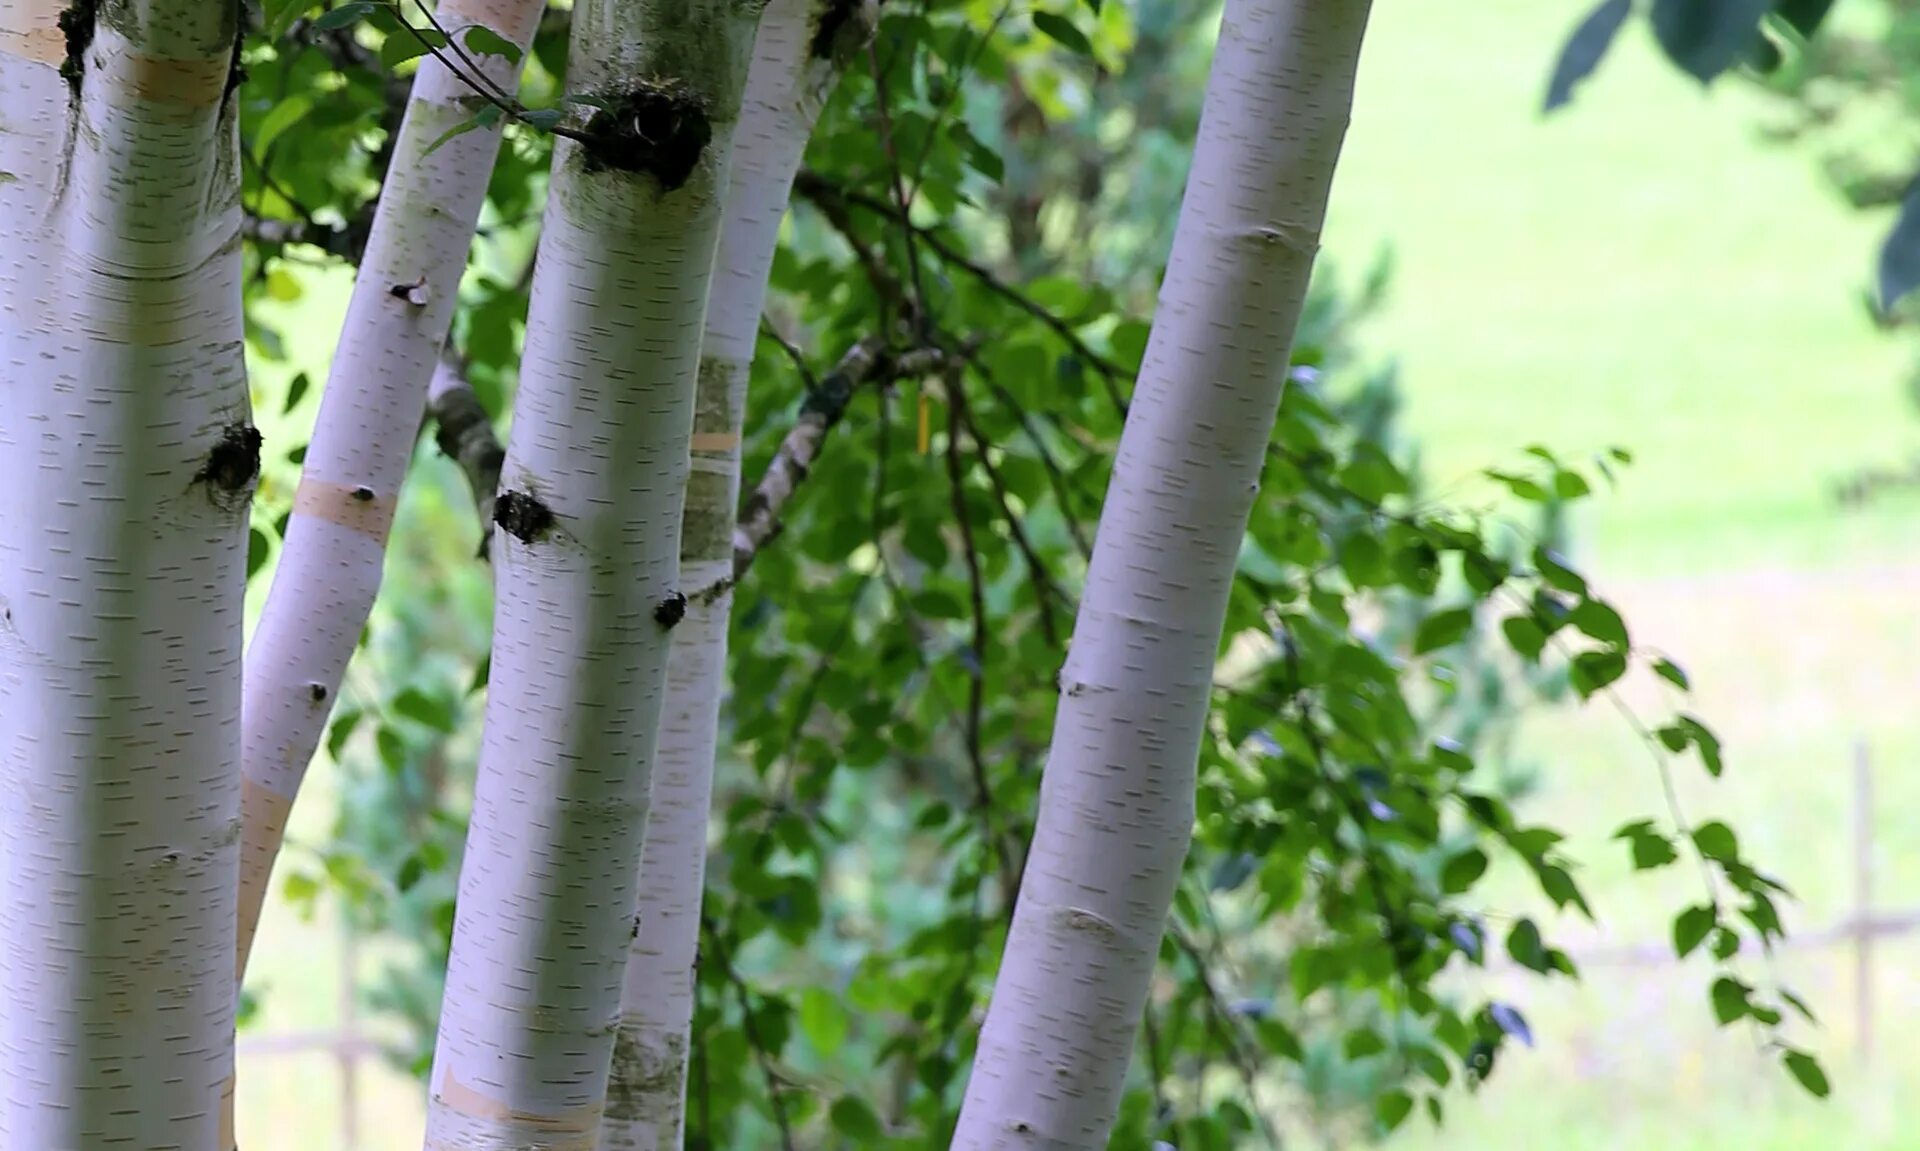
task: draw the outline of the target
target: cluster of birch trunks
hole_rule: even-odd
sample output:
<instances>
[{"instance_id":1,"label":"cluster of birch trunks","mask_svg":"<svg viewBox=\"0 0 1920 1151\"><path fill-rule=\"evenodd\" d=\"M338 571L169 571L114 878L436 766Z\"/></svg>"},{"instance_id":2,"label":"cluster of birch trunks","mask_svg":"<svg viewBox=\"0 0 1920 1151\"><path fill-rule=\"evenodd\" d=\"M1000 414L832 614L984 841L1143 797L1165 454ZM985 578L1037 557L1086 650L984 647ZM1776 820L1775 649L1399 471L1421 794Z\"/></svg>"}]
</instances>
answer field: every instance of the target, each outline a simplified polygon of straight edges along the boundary
<instances>
[{"instance_id":1,"label":"cluster of birch trunks","mask_svg":"<svg viewBox=\"0 0 1920 1151\"><path fill-rule=\"evenodd\" d=\"M500 119L474 124L476 85L511 93L520 69L509 52L430 53L414 81L262 615L242 657L249 508L260 444L247 410L233 66L241 12L225 0L13 1L0 8L0 915L0 1148L22 1151L234 1148L234 1004L286 820L377 592L387 537L501 137ZM861 0L576 0L567 85L585 95L555 146L510 438L494 501L495 639L476 789L428 1103L427 1148L508 1151L679 1147L710 790L718 734L735 540L680 525L733 523L751 361L779 228L817 109L879 16ZM1177 236L1086 577L1019 902L953 1143L956 1148L1098 1148L1110 1130L1193 816L1196 760L1232 573L1261 470L1349 109L1368 0L1228 0ZM456 42L482 27L524 55L547 0L442 0L436 18Z\"/></svg>"}]
</instances>

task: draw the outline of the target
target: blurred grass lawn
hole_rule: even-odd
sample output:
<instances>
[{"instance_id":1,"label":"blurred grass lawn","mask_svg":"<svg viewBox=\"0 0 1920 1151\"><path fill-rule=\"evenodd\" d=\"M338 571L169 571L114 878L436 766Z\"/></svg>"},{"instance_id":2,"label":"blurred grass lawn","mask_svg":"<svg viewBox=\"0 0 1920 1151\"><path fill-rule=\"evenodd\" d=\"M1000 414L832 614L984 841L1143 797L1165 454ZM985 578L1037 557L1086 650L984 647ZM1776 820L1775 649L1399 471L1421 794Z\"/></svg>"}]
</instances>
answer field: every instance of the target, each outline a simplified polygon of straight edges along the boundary
<instances>
[{"instance_id":1,"label":"blurred grass lawn","mask_svg":"<svg viewBox=\"0 0 1920 1151\"><path fill-rule=\"evenodd\" d=\"M1830 482L1851 467L1899 459L1920 444L1920 423L1900 396L1907 348L1873 333L1858 302L1882 221L1856 217L1822 186L1811 158L1757 141L1765 104L1732 85L1704 93L1657 62L1636 28L1570 112L1545 122L1536 113L1547 66L1580 7L1561 0L1379 1L1331 219L1329 257L1352 272L1390 241L1397 255L1393 303L1366 346L1403 357L1412 418L1432 477L1445 483L1541 442L1571 457L1623 445L1638 459L1579 525L1579 551L1639 632L1688 667L1700 692L1694 706L1724 738L1730 773L1714 788L1681 771L1690 814L1730 817L1753 855L1803 895L1795 922L1820 926L1848 912L1850 747L1867 738L1879 762L1879 887L1889 905L1920 904L1920 829L1894 815L1915 801L1920 757L1920 545L1910 537L1920 503L1843 516L1831 503ZM1593 971L1581 987L1514 983L1509 993L1530 1016L1540 1050L1510 1058L1480 1098L1455 1098L1445 1130L1414 1124L1394 1142L1406 1151L1536 1147L1691 1151L1915 1146L1920 1124L1894 1107L1896 1086L1920 1071L1920 1057L1893 1039L1918 1021L1910 982L1892 977L1920 951L1919 942L1882 948L1880 1062L1868 1073L1851 1063L1851 965L1844 952L1791 955L1779 971L1821 1011L1826 1027L1805 1039L1825 1055L1838 1092L1825 1108L1799 1100L1743 1033L1715 1034L1706 1011L1702 971ZM1609 832L1625 819L1661 810L1653 768L1618 718L1601 709L1536 722L1526 741L1547 775L1533 814L1569 831L1612 938L1663 939L1666 914L1699 896L1682 875L1626 882ZM243 1145L289 1151L336 1149L331 1064L320 1057L245 1060L239 1109ZM332 933L273 907L254 970L267 991L263 1030L325 1026L334 1008ZM364 1088L363 1151L418 1147L420 1089L380 1070ZM334 304L305 307L293 343L301 360L320 363L338 323ZM321 768L295 828L322 829L330 802Z\"/></svg>"},{"instance_id":2,"label":"blurred grass lawn","mask_svg":"<svg viewBox=\"0 0 1920 1151\"><path fill-rule=\"evenodd\" d=\"M1391 309L1365 346L1402 357L1411 419L1433 479L1445 483L1541 443L1570 458L1624 445L1637 460L1578 522L1578 553L1636 628L1636 640L1667 650L1694 675L1695 709L1724 739L1728 776L1709 786L1691 760L1678 767L1689 816L1729 818L1748 852L1802 896L1791 922L1822 927L1850 913L1852 744L1863 738L1876 758L1878 898L1892 908L1920 904L1920 840L1899 813L1920 799L1911 767L1920 757L1920 552L1913 499L1847 515L1832 502L1831 483L1852 468L1904 459L1920 446L1920 420L1900 386L1912 348L1874 332L1859 301L1884 221L1850 213L1822 183L1813 157L1760 142L1766 102L1733 84L1703 92L1656 58L1645 30L1636 26L1570 111L1543 121L1537 107L1554 50L1587 4L1510 0L1447 5L1385 0L1377 5L1353 126L1334 197L1329 253L1353 268L1388 241L1397 255ZM1878 1061L1867 1071L1854 1062L1851 953L1790 953L1776 972L1815 1004L1824 1026L1798 1037L1825 1057L1837 1094L1825 1107L1805 1101L1744 1031L1717 1033L1707 1009L1705 969L1591 970L1584 985L1505 984L1530 1018L1540 1049L1510 1057L1482 1096L1456 1099L1442 1131L1417 1120L1392 1143L1403 1150L1635 1147L1636 1151L1916 1146L1920 1120L1894 1106L1896 1087L1920 1069L1912 1049L1894 1039L1918 1021L1910 981L1899 976L1920 950L1918 942L1881 946ZM1524 742L1545 783L1529 814L1569 832L1609 939L1662 941L1672 912L1702 897L1692 872L1629 880L1612 830L1628 819L1664 811L1654 766L1617 713L1601 706L1532 723ZM1638 683L1628 693L1643 715L1659 716L1660 695ZM1563 920L1567 936L1600 934Z\"/></svg>"}]
</instances>

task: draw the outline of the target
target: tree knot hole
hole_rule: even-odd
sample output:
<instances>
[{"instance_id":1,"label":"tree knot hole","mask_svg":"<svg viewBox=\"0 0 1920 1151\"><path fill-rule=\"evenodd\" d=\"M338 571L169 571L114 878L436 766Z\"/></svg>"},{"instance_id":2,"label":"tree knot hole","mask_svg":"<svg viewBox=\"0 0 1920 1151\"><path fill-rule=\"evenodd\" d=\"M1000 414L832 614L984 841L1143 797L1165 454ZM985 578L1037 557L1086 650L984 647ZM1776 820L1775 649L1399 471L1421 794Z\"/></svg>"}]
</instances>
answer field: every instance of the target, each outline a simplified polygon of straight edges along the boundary
<instances>
[{"instance_id":1,"label":"tree knot hole","mask_svg":"<svg viewBox=\"0 0 1920 1151\"><path fill-rule=\"evenodd\" d=\"M329 695L329 690L325 684L316 682L308 684L308 694L311 701L317 704L325 702Z\"/></svg>"},{"instance_id":2,"label":"tree knot hole","mask_svg":"<svg viewBox=\"0 0 1920 1151\"><path fill-rule=\"evenodd\" d=\"M243 422L233 422L223 427L219 438L194 477L195 481L206 483L218 492L235 496L249 489L259 475L262 435L253 425Z\"/></svg>"},{"instance_id":3,"label":"tree knot hole","mask_svg":"<svg viewBox=\"0 0 1920 1151\"><path fill-rule=\"evenodd\" d=\"M664 629L671 629L684 619L689 604L685 593L675 590L660 601L655 607L654 618Z\"/></svg>"},{"instance_id":4,"label":"tree knot hole","mask_svg":"<svg viewBox=\"0 0 1920 1151\"><path fill-rule=\"evenodd\" d=\"M543 501L529 493L509 490L500 493L495 502L494 521L503 531L523 543L531 543L545 536L554 525L555 516Z\"/></svg>"},{"instance_id":5,"label":"tree knot hole","mask_svg":"<svg viewBox=\"0 0 1920 1151\"><path fill-rule=\"evenodd\" d=\"M712 141L712 127L704 102L687 87L671 81L645 82L619 97L605 102L590 118L584 130L589 167L651 175L665 192L676 190L688 181Z\"/></svg>"},{"instance_id":6,"label":"tree knot hole","mask_svg":"<svg viewBox=\"0 0 1920 1151\"><path fill-rule=\"evenodd\" d=\"M368 486L358 486L351 492L351 498L358 502L365 503L372 502L375 498L375 492Z\"/></svg>"},{"instance_id":7,"label":"tree knot hole","mask_svg":"<svg viewBox=\"0 0 1920 1151\"><path fill-rule=\"evenodd\" d=\"M56 23L65 40L65 56L59 68L60 73L77 95L85 67L84 57L94 35L98 12L98 0L74 0L71 4L59 13Z\"/></svg>"}]
</instances>

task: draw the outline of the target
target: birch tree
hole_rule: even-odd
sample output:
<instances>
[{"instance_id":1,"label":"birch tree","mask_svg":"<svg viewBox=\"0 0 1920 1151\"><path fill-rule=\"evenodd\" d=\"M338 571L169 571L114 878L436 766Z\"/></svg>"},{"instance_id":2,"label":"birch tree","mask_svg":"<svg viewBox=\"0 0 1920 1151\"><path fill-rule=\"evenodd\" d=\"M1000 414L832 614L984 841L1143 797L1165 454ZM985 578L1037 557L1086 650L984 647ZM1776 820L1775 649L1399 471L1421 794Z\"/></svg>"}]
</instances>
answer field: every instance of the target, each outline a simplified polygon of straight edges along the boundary
<instances>
[{"instance_id":1,"label":"birch tree","mask_svg":"<svg viewBox=\"0 0 1920 1151\"><path fill-rule=\"evenodd\" d=\"M242 880L240 889L239 966L244 970L274 861L299 784L316 750L351 655L378 590L393 512L418 433L426 392L451 315L502 132L499 121L475 126L474 107L484 92L510 92L545 5L544 0L447 0L434 21L448 44L425 57L413 84L304 463L278 566L245 662Z\"/></svg>"},{"instance_id":2,"label":"birch tree","mask_svg":"<svg viewBox=\"0 0 1920 1151\"><path fill-rule=\"evenodd\" d=\"M0 365L0 475L7 489L0 540L0 897L10 941L0 956L0 1145L23 1148L167 1147L232 1148L234 888L239 809L240 640L248 505L258 469L259 437L251 425L242 352L235 109L237 4L139 0L116 6L14 3L0 16Z\"/></svg>"},{"instance_id":3,"label":"birch tree","mask_svg":"<svg viewBox=\"0 0 1920 1151\"><path fill-rule=\"evenodd\" d=\"M741 489L741 446L750 373L771 269L791 187L820 108L851 51L871 32L868 6L843 0L772 0L761 18L730 156L727 189L700 347L688 477L680 535L679 581L692 594L672 641L658 755L652 782L638 886L638 913L624 973L620 1024L601 1146L604 1151L651 1151L681 1147L715 757L717 753L733 584L749 545L736 543L735 516Z\"/></svg>"},{"instance_id":4,"label":"birch tree","mask_svg":"<svg viewBox=\"0 0 1920 1151\"><path fill-rule=\"evenodd\" d=\"M1234 571L1262 470L1348 118L1368 0L1228 0L1188 185L1155 320L1115 463L1067 661L1031 852L953 1145L957 1148L1098 1148L1106 1146L1192 829L1197 763Z\"/></svg>"},{"instance_id":5,"label":"birch tree","mask_svg":"<svg viewBox=\"0 0 1920 1151\"><path fill-rule=\"evenodd\" d=\"M432 1076L427 1141L429 1148L592 1148L600 1130L628 945L636 932L635 887L663 701L670 637L689 607L677 562L702 322L721 216L729 141L739 110L759 4L713 0L688 5L600 0L575 10L568 86L596 108L577 135L558 143L532 296L515 423L495 505L496 629L486 728Z\"/></svg>"}]
</instances>

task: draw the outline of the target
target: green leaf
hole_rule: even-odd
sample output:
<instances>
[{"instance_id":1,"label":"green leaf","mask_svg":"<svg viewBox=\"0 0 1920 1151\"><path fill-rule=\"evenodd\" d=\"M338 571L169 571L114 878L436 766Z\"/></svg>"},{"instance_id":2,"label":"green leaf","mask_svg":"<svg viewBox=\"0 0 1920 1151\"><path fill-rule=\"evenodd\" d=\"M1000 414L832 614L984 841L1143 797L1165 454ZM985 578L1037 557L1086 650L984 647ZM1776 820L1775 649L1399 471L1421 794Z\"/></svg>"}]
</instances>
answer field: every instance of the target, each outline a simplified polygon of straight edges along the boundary
<instances>
[{"instance_id":1,"label":"green leaf","mask_svg":"<svg viewBox=\"0 0 1920 1151\"><path fill-rule=\"evenodd\" d=\"M1689 716L1681 716L1678 721L1700 753L1703 763L1711 777L1719 778L1724 768L1719 741L1713 733L1697 720Z\"/></svg>"},{"instance_id":2,"label":"green leaf","mask_svg":"<svg viewBox=\"0 0 1920 1151\"><path fill-rule=\"evenodd\" d=\"M393 709L401 716L442 732L451 733L457 727L454 707L449 701L428 696L416 688L407 688L393 700Z\"/></svg>"},{"instance_id":3,"label":"green leaf","mask_svg":"<svg viewBox=\"0 0 1920 1151\"><path fill-rule=\"evenodd\" d=\"M1803 999L1791 991L1785 988L1780 988L1779 993L1784 1001L1810 1023L1818 1023L1817 1019L1813 1011Z\"/></svg>"},{"instance_id":4,"label":"green leaf","mask_svg":"<svg viewBox=\"0 0 1920 1151\"><path fill-rule=\"evenodd\" d=\"M264 158L275 141L287 130L306 116L314 106L314 96L305 92L295 92L282 101L274 104L261 120L251 137L252 156L257 160Z\"/></svg>"},{"instance_id":5,"label":"green leaf","mask_svg":"<svg viewBox=\"0 0 1920 1151\"><path fill-rule=\"evenodd\" d=\"M1693 830L1693 839L1696 846L1704 857L1721 862L1738 861L1737 840L1734 831L1722 821L1711 821Z\"/></svg>"},{"instance_id":6,"label":"green leaf","mask_svg":"<svg viewBox=\"0 0 1920 1151\"><path fill-rule=\"evenodd\" d=\"M1412 1096L1403 1090L1392 1090L1380 1096L1375 1103L1375 1116L1384 1132L1391 1132L1397 1129L1411 1113L1414 1103Z\"/></svg>"},{"instance_id":7,"label":"green leaf","mask_svg":"<svg viewBox=\"0 0 1920 1151\"><path fill-rule=\"evenodd\" d=\"M1789 1048L1783 1053L1782 1060L1789 1073L1807 1092L1817 1098L1827 1098L1831 1091L1829 1080L1817 1059L1807 1052Z\"/></svg>"},{"instance_id":8,"label":"green leaf","mask_svg":"<svg viewBox=\"0 0 1920 1151\"><path fill-rule=\"evenodd\" d=\"M1562 49L1550 79L1543 111L1551 112L1569 103L1575 88L1595 71L1616 38L1632 9L1632 0L1605 0L1584 17Z\"/></svg>"},{"instance_id":9,"label":"green leaf","mask_svg":"<svg viewBox=\"0 0 1920 1151\"><path fill-rule=\"evenodd\" d=\"M397 731L382 724L376 731L376 744L382 763L389 772L397 774L404 769L407 748L404 740Z\"/></svg>"},{"instance_id":10,"label":"green leaf","mask_svg":"<svg viewBox=\"0 0 1920 1151\"><path fill-rule=\"evenodd\" d=\"M1067 18L1047 11L1032 12L1032 20L1036 29L1071 51L1090 57L1094 54L1093 45L1086 35Z\"/></svg>"},{"instance_id":11,"label":"green leaf","mask_svg":"<svg viewBox=\"0 0 1920 1151\"><path fill-rule=\"evenodd\" d=\"M1879 305L1882 311L1890 311L1920 284L1920 179L1916 179L1903 198L1895 224L1884 242L1879 253L1878 276Z\"/></svg>"},{"instance_id":12,"label":"green leaf","mask_svg":"<svg viewBox=\"0 0 1920 1151\"><path fill-rule=\"evenodd\" d=\"M310 380L308 374L300 371L290 382L288 393L283 406L283 414L290 413L298 404L310 388Z\"/></svg>"},{"instance_id":13,"label":"green leaf","mask_svg":"<svg viewBox=\"0 0 1920 1151\"><path fill-rule=\"evenodd\" d=\"M1507 940L1507 948L1510 956L1523 967L1543 974L1551 970L1552 964L1537 926L1529 919L1523 918L1516 923L1509 933Z\"/></svg>"},{"instance_id":14,"label":"green leaf","mask_svg":"<svg viewBox=\"0 0 1920 1151\"><path fill-rule=\"evenodd\" d=\"M1724 1026L1750 1014L1752 1007L1750 1000L1751 987L1730 976L1722 976L1715 981L1710 990L1710 998L1716 1019Z\"/></svg>"},{"instance_id":15,"label":"green leaf","mask_svg":"<svg viewBox=\"0 0 1920 1151\"><path fill-rule=\"evenodd\" d=\"M517 66L524 54L519 46L493 30L483 25L475 24L467 29L464 38L464 47L473 53L484 56L498 56Z\"/></svg>"},{"instance_id":16,"label":"green leaf","mask_svg":"<svg viewBox=\"0 0 1920 1151\"><path fill-rule=\"evenodd\" d=\"M1674 685L1684 692L1690 691L1690 681L1684 670L1668 659L1661 658L1655 660L1652 666L1656 674Z\"/></svg>"},{"instance_id":17,"label":"green leaf","mask_svg":"<svg viewBox=\"0 0 1920 1151\"><path fill-rule=\"evenodd\" d=\"M258 527L249 527L249 543L247 563L247 576L250 580L265 564L271 553L270 540Z\"/></svg>"},{"instance_id":18,"label":"green leaf","mask_svg":"<svg viewBox=\"0 0 1920 1151\"><path fill-rule=\"evenodd\" d=\"M341 751L362 718L362 712L356 709L343 710L334 720L328 733L327 748L329 757L337 762L340 757Z\"/></svg>"},{"instance_id":19,"label":"green leaf","mask_svg":"<svg viewBox=\"0 0 1920 1151\"><path fill-rule=\"evenodd\" d=\"M445 48L447 43L445 35L434 29L415 29L411 31L398 31L389 35L382 44L380 51L381 62L391 70L402 63Z\"/></svg>"},{"instance_id":20,"label":"green leaf","mask_svg":"<svg viewBox=\"0 0 1920 1151\"><path fill-rule=\"evenodd\" d=\"M866 1102L853 1095L844 1095L834 1101L829 1112L829 1119L835 1131L853 1141L855 1146L870 1146L883 1135L883 1128L878 1118Z\"/></svg>"},{"instance_id":21,"label":"green leaf","mask_svg":"<svg viewBox=\"0 0 1920 1151\"><path fill-rule=\"evenodd\" d=\"M277 42L284 38L293 23L311 8L311 0L266 0L263 6L263 20L266 39L271 42Z\"/></svg>"},{"instance_id":22,"label":"green leaf","mask_svg":"<svg viewBox=\"0 0 1920 1151\"><path fill-rule=\"evenodd\" d=\"M1544 546L1533 548L1532 561L1542 580L1550 586L1583 597L1589 595L1586 580L1571 568L1560 555Z\"/></svg>"},{"instance_id":23,"label":"green leaf","mask_svg":"<svg viewBox=\"0 0 1920 1151\"><path fill-rule=\"evenodd\" d=\"M1584 700L1615 682L1626 672L1626 658L1616 650L1585 651L1575 657L1569 667L1569 681Z\"/></svg>"},{"instance_id":24,"label":"green leaf","mask_svg":"<svg viewBox=\"0 0 1920 1151\"><path fill-rule=\"evenodd\" d=\"M1775 0L1774 11L1803 38L1810 39L1814 37L1833 6L1833 0Z\"/></svg>"},{"instance_id":25,"label":"green leaf","mask_svg":"<svg viewBox=\"0 0 1920 1151\"><path fill-rule=\"evenodd\" d=\"M848 1034L849 1022L845 1009L835 996L817 987L809 987L801 993L799 1014L801 1030L811 1044L824 1056L831 1056L840 1050Z\"/></svg>"},{"instance_id":26,"label":"green leaf","mask_svg":"<svg viewBox=\"0 0 1920 1151\"><path fill-rule=\"evenodd\" d=\"M1667 865L1679 859L1678 852L1672 841L1664 834L1655 829L1650 821L1640 820L1622 827L1613 838L1630 841L1635 870L1647 870Z\"/></svg>"},{"instance_id":27,"label":"green leaf","mask_svg":"<svg viewBox=\"0 0 1920 1151\"><path fill-rule=\"evenodd\" d=\"M1486 872L1489 862L1485 853L1477 848L1471 848L1448 861L1442 873L1442 888L1448 894L1459 894L1468 890Z\"/></svg>"},{"instance_id":28,"label":"green leaf","mask_svg":"<svg viewBox=\"0 0 1920 1151\"><path fill-rule=\"evenodd\" d=\"M409 854L402 863L396 876L395 885L398 891L404 894L416 885L422 877L426 868L418 854Z\"/></svg>"},{"instance_id":29,"label":"green leaf","mask_svg":"<svg viewBox=\"0 0 1920 1151\"><path fill-rule=\"evenodd\" d=\"M1436 613L1422 620L1417 630L1414 646L1414 654L1419 655L1455 644L1467 635L1472 628L1474 616L1471 608L1454 608Z\"/></svg>"},{"instance_id":30,"label":"green leaf","mask_svg":"<svg viewBox=\"0 0 1920 1151\"><path fill-rule=\"evenodd\" d=\"M420 155L423 160L452 139L498 120L500 111L492 105L487 105L473 116L445 130L428 145ZM490 118L483 120L482 114L490 110L494 115Z\"/></svg>"},{"instance_id":31,"label":"green leaf","mask_svg":"<svg viewBox=\"0 0 1920 1151\"><path fill-rule=\"evenodd\" d=\"M1654 0L1650 17L1657 41L1672 61L1704 84L1743 60L1761 34L1759 25L1769 6L1769 0Z\"/></svg>"},{"instance_id":32,"label":"green leaf","mask_svg":"<svg viewBox=\"0 0 1920 1151\"><path fill-rule=\"evenodd\" d=\"M369 0L350 0L345 3L324 13L312 23L312 28L316 31L330 31L346 28L364 19L374 11L377 5Z\"/></svg>"},{"instance_id":33,"label":"green leaf","mask_svg":"<svg viewBox=\"0 0 1920 1151\"><path fill-rule=\"evenodd\" d=\"M551 131L562 122L565 114L558 108L531 109L520 114L519 119L531 127L541 131Z\"/></svg>"},{"instance_id":34,"label":"green leaf","mask_svg":"<svg viewBox=\"0 0 1920 1151\"><path fill-rule=\"evenodd\" d=\"M1529 662L1538 662L1547 641L1546 633L1528 616L1517 615L1506 618L1502 624L1502 629L1511 648Z\"/></svg>"},{"instance_id":35,"label":"green leaf","mask_svg":"<svg viewBox=\"0 0 1920 1151\"><path fill-rule=\"evenodd\" d=\"M1676 955L1681 958L1687 957L1701 944L1717 923L1717 914L1711 905L1697 905L1684 910L1675 919L1673 925L1673 941Z\"/></svg>"},{"instance_id":36,"label":"green leaf","mask_svg":"<svg viewBox=\"0 0 1920 1151\"><path fill-rule=\"evenodd\" d=\"M1630 647L1629 633L1624 622L1616 610L1602 601L1589 598L1581 601L1573 610L1570 616L1570 622L1583 633L1600 642L1623 648Z\"/></svg>"}]
</instances>

